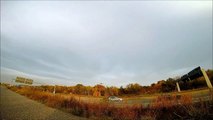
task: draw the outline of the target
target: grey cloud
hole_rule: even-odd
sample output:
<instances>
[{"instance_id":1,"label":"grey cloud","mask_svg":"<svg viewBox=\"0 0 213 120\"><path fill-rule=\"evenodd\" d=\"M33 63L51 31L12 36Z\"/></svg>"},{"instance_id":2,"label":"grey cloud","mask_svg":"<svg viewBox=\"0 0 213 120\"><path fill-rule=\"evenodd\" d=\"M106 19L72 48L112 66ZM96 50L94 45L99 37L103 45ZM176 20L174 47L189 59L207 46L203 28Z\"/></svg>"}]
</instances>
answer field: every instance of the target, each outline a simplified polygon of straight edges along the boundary
<instances>
[{"instance_id":1,"label":"grey cloud","mask_svg":"<svg viewBox=\"0 0 213 120\"><path fill-rule=\"evenodd\" d=\"M179 73L174 71L183 71L194 67L201 66L207 69L212 67L212 10L211 1L201 2L197 1L183 2L174 1L172 2L165 1L151 2L143 1L127 2L93 2L57 1L53 2L49 1L41 2L43 1L3 1L1 5L1 44L1 67L22 72L29 74L60 79L94 85L100 82L109 85L114 85L118 83L124 85L128 83L135 82L146 85L161 79L165 79Z\"/></svg>"}]
</instances>

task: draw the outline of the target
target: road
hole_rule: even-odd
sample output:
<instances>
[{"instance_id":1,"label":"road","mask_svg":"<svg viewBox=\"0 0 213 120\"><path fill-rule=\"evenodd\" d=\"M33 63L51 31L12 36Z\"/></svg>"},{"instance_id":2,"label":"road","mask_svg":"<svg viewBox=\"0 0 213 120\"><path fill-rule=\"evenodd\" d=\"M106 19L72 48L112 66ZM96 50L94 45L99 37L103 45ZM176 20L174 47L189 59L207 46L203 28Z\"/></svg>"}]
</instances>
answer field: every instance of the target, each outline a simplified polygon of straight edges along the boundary
<instances>
[{"instance_id":1,"label":"road","mask_svg":"<svg viewBox=\"0 0 213 120\"><path fill-rule=\"evenodd\" d=\"M84 120L87 118L78 117L68 113L63 112L59 110L48 107L42 104L35 101L29 99L16 93L11 91L6 88L1 86L0 89L1 98L0 99L0 119L3 120Z\"/></svg>"}]
</instances>

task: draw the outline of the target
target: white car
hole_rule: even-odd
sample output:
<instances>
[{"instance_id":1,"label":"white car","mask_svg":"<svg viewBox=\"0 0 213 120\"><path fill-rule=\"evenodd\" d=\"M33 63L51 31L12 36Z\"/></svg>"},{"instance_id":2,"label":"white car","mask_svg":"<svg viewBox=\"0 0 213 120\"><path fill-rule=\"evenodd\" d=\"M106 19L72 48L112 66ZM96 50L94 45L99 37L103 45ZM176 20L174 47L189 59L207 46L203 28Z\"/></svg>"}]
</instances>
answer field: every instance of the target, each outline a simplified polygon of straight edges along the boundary
<instances>
[{"instance_id":1,"label":"white car","mask_svg":"<svg viewBox=\"0 0 213 120\"><path fill-rule=\"evenodd\" d=\"M111 96L107 99L110 101L123 101L123 99L115 96Z\"/></svg>"}]
</instances>

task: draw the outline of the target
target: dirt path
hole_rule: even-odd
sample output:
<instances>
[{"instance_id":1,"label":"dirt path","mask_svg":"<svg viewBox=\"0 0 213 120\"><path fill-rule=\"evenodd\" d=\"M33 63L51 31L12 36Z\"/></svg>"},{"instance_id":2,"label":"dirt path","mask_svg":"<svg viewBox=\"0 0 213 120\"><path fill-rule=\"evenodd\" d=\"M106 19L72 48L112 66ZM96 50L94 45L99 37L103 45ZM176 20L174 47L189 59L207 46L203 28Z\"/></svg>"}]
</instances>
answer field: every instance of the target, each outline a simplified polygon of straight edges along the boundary
<instances>
[{"instance_id":1,"label":"dirt path","mask_svg":"<svg viewBox=\"0 0 213 120\"><path fill-rule=\"evenodd\" d=\"M63 112L59 110L48 107L42 104L35 101L29 99L16 93L11 91L6 88L2 87L0 87L0 96L1 94L0 101L0 119L3 120L84 120L87 118L83 118L72 115L68 113Z\"/></svg>"}]
</instances>

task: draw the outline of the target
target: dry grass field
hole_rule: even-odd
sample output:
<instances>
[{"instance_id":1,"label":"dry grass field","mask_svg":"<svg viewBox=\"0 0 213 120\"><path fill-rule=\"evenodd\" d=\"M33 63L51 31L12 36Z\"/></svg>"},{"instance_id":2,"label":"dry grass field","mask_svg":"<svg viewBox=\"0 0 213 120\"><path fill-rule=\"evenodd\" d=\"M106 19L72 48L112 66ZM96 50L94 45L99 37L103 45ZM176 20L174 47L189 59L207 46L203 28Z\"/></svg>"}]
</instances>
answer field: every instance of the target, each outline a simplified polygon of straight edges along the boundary
<instances>
[{"instance_id":1,"label":"dry grass field","mask_svg":"<svg viewBox=\"0 0 213 120\"><path fill-rule=\"evenodd\" d=\"M102 119L125 120L156 119L213 119L213 105L212 94L207 90L189 91L185 92L179 97L174 93L169 96L167 95L151 96L141 97L143 96L130 98L131 97L124 97L124 102L118 103L111 103L107 102L106 98L96 97L77 96L73 95L55 94L50 93L36 90L30 87L8 87L12 90L31 99L38 101L48 106L62 110L75 115L93 119L98 119L102 118ZM200 98L198 102L193 103L193 96L201 94L209 94L211 97L211 99L207 100ZM137 101L129 102L132 104L125 104L132 100L137 100L137 99L141 100L146 99L152 99L149 105L145 105Z\"/></svg>"}]
</instances>

